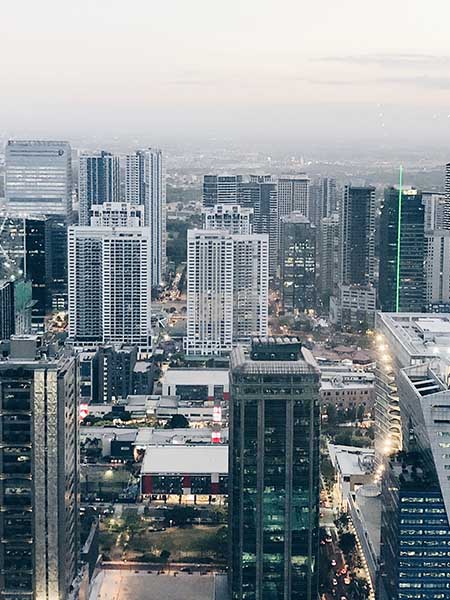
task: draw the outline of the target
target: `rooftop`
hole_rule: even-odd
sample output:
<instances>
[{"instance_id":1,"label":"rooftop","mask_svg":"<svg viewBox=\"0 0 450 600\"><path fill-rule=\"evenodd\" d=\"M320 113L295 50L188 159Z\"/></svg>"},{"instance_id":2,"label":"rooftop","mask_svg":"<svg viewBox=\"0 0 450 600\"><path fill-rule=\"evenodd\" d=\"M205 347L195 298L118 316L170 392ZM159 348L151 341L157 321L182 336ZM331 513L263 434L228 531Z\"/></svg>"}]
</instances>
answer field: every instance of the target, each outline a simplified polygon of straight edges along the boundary
<instances>
[{"instance_id":1,"label":"rooftop","mask_svg":"<svg viewBox=\"0 0 450 600\"><path fill-rule=\"evenodd\" d=\"M213 444L208 446L202 445L178 445L150 446L146 450L141 470L141 474L163 473L182 474L201 474L216 473L228 475L228 445Z\"/></svg>"},{"instance_id":2,"label":"rooftop","mask_svg":"<svg viewBox=\"0 0 450 600\"><path fill-rule=\"evenodd\" d=\"M300 348L300 342L294 337L295 342L291 342L291 338L256 338L252 344L251 355L248 346L240 345L234 348L231 355L231 366L233 370L237 370L242 373L255 374L277 374L284 375L295 374L314 375L318 376L320 372L316 362L310 351L305 348ZM257 359L253 359L256 353ZM263 349L263 344L267 345ZM257 344L255 352L255 343Z\"/></svg>"},{"instance_id":3,"label":"rooftop","mask_svg":"<svg viewBox=\"0 0 450 600\"><path fill-rule=\"evenodd\" d=\"M209 369L205 368L199 369L179 368L169 368L165 373L162 379L162 385L209 385L207 384L223 385L228 384L228 369Z\"/></svg>"},{"instance_id":4,"label":"rooftop","mask_svg":"<svg viewBox=\"0 0 450 600\"><path fill-rule=\"evenodd\" d=\"M208 428L187 428L171 429L139 428L135 443L138 446L161 445L186 445L200 443L211 443L212 430Z\"/></svg>"},{"instance_id":5,"label":"rooftop","mask_svg":"<svg viewBox=\"0 0 450 600\"><path fill-rule=\"evenodd\" d=\"M328 444L328 448L331 460L334 467L337 467L342 475L362 475L370 473L372 471L375 452L373 449L363 448L357 447Z\"/></svg>"},{"instance_id":6,"label":"rooftop","mask_svg":"<svg viewBox=\"0 0 450 600\"><path fill-rule=\"evenodd\" d=\"M378 327L382 326L400 344L404 351L406 351L410 358L423 359L431 359L438 354L448 354L450 349L450 315L443 313L430 314L422 313L385 313L377 312L377 323Z\"/></svg>"}]
</instances>

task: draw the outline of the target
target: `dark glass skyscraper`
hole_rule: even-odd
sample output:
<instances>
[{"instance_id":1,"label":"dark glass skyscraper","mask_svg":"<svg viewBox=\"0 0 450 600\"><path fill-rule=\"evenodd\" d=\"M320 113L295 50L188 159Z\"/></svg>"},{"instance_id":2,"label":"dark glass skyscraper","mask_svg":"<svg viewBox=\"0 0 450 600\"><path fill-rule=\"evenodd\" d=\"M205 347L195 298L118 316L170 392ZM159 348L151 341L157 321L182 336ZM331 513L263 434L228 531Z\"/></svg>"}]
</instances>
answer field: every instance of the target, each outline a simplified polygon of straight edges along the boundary
<instances>
[{"instance_id":1,"label":"dark glass skyscraper","mask_svg":"<svg viewBox=\"0 0 450 600\"><path fill-rule=\"evenodd\" d=\"M292 214L281 218L281 237L280 252L282 292L282 303L284 311L291 311L298 310L303 312L307 310L316 308L316 228L302 215L298 213L290 213Z\"/></svg>"},{"instance_id":2,"label":"dark glass skyscraper","mask_svg":"<svg viewBox=\"0 0 450 600\"><path fill-rule=\"evenodd\" d=\"M238 204L239 186L242 181L242 175L205 175L203 179L203 205L205 208L214 206L217 204Z\"/></svg>"},{"instance_id":3,"label":"dark glass skyscraper","mask_svg":"<svg viewBox=\"0 0 450 600\"><path fill-rule=\"evenodd\" d=\"M230 410L230 517L230 580L233 600L317 600L318 594L319 463L320 416L319 411L319 374L309 354L296 339L266 338L254 340L251 349L234 348L231 359L230 384L231 399Z\"/></svg>"},{"instance_id":4,"label":"dark glass skyscraper","mask_svg":"<svg viewBox=\"0 0 450 600\"><path fill-rule=\"evenodd\" d=\"M380 251L379 306L385 312L422 312L425 304L425 276L424 271L425 249L424 220L424 208L421 192L414 189L404 189L400 200L398 188L390 187L385 190L384 201L381 212L380 227Z\"/></svg>"},{"instance_id":5,"label":"dark glass skyscraper","mask_svg":"<svg viewBox=\"0 0 450 600\"><path fill-rule=\"evenodd\" d=\"M32 323L39 328L43 324L45 316L53 310L64 310L67 306L67 226L63 219L57 217L25 219L24 262L24 269L25 277L31 281L32 287L32 297L34 304L32 311Z\"/></svg>"},{"instance_id":6,"label":"dark glass skyscraper","mask_svg":"<svg viewBox=\"0 0 450 600\"><path fill-rule=\"evenodd\" d=\"M14 289L14 283L11 281L0 280L0 341L8 339L11 335L15 333L15 312Z\"/></svg>"},{"instance_id":7,"label":"dark glass skyscraper","mask_svg":"<svg viewBox=\"0 0 450 600\"><path fill-rule=\"evenodd\" d=\"M120 171L119 158L106 151L101 151L94 154L84 154L80 155L79 170L79 221L80 225L90 225L90 211L92 206L109 202L118 202L120 199Z\"/></svg>"},{"instance_id":8,"label":"dark glass skyscraper","mask_svg":"<svg viewBox=\"0 0 450 600\"><path fill-rule=\"evenodd\" d=\"M375 187L365 187L345 186L340 208L340 246L341 282L345 284L356 284L365 286L373 283L374 273L374 243L375 221Z\"/></svg>"},{"instance_id":9,"label":"dark glass skyscraper","mask_svg":"<svg viewBox=\"0 0 450 600\"><path fill-rule=\"evenodd\" d=\"M260 234L268 234L269 238L269 272L272 277L276 272L278 261L278 221L277 186L276 182L272 181L270 176L250 176L250 182L240 183L239 190L239 204L244 207L252 208L254 213L253 216L253 232Z\"/></svg>"},{"instance_id":10,"label":"dark glass skyscraper","mask_svg":"<svg viewBox=\"0 0 450 600\"><path fill-rule=\"evenodd\" d=\"M11 343L11 355L0 364L0 600L62 600L67 598L77 572L78 546L78 422L77 369L75 358L60 354L52 358L50 348L39 347L39 338L32 336L13 336Z\"/></svg>"}]
</instances>

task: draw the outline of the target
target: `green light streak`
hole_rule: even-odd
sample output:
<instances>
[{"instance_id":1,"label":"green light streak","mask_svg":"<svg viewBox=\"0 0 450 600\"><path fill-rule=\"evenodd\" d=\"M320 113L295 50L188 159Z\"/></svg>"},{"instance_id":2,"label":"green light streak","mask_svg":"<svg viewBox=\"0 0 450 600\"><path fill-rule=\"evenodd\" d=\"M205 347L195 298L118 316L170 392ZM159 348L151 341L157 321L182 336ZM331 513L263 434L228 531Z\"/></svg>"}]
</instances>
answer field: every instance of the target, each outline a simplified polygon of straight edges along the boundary
<instances>
[{"instance_id":1,"label":"green light streak","mask_svg":"<svg viewBox=\"0 0 450 600\"><path fill-rule=\"evenodd\" d=\"M400 302L400 270L401 248L401 230L402 208L403 184L403 168L404 167L400 166L399 173L399 184L398 207L397 237L397 253L396 276L396 312L399 312Z\"/></svg>"}]
</instances>

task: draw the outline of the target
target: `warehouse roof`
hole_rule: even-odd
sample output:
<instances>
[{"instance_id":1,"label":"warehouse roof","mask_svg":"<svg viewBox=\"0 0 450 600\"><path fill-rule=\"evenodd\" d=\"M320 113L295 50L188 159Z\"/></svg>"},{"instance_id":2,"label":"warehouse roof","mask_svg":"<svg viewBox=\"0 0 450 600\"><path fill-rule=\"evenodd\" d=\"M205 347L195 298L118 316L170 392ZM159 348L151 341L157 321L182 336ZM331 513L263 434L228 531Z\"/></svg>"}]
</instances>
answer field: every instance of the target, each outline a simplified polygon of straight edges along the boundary
<instances>
[{"instance_id":1,"label":"warehouse roof","mask_svg":"<svg viewBox=\"0 0 450 600\"><path fill-rule=\"evenodd\" d=\"M141 470L141 475L150 474L164 473L171 474L208 474L217 473L225 475L228 474L228 445L215 444L213 445L196 445L150 446L146 450Z\"/></svg>"}]
</instances>

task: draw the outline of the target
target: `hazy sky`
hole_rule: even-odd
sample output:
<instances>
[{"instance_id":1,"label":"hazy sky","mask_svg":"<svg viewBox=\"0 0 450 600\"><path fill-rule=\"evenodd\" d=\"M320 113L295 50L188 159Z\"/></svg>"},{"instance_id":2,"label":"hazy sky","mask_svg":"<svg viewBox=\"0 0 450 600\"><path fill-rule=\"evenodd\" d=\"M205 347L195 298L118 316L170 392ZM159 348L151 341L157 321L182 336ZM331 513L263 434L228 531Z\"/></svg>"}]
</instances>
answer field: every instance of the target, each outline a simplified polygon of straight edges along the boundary
<instances>
[{"instance_id":1,"label":"hazy sky","mask_svg":"<svg viewBox=\"0 0 450 600\"><path fill-rule=\"evenodd\" d=\"M422 143L450 141L450 0L438 0L216 0L3 0L0 21L0 130L9 134L79 134L98 133L115 134L147 132L154 137L204 138L219 136L253 139L285 139L358 140L364 138L383 139L396 144L416 139Z\"/></svg>"}]
</instances>

